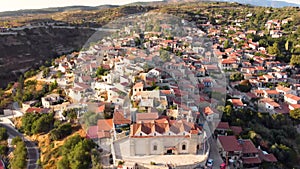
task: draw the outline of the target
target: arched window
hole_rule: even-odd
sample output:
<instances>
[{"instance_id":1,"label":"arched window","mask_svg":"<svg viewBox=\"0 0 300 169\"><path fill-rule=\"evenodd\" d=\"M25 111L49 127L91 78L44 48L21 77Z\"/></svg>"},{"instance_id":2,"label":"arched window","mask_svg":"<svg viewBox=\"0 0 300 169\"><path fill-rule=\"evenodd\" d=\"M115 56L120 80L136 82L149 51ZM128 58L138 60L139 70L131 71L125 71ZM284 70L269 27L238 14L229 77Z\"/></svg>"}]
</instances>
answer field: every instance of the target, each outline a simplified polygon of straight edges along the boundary
<instances>
[{"instance_id":1,"label":"arched window","mask_svg":"<svg viewBox=\"0 0 300 169\"><path fill-rule=\"evenodd\" d=\"M187 149L188 143L186 141L182 141L184 142L181 142L181 149L182 151L186 151L188 148Z\"/></svg>"},{"instance_id":2,"label":"arched window","mask_svg":"<svg viewBox=\"0 0 300 169\"><path fill-rule=\"evenodd\" d=\"M182 144L182 150L186 150L186 144L184 144L186 143Z\"/></svg>"}]
</instances>

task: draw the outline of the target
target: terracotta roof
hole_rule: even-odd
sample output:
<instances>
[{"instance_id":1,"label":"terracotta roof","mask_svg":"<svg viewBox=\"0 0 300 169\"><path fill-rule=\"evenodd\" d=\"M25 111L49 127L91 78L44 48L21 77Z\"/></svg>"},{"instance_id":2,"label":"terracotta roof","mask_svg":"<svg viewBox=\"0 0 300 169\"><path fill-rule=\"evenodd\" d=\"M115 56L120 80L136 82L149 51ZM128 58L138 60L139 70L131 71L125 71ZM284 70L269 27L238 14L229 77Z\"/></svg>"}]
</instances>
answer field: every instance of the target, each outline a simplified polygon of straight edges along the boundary
<instances>
[{"instance_id":1,"label":"terracotta roof","mask_svg":"<svg viewBox=\"0 0 300 169\"><path fill-rule=\"evenodd\" d=\"M173 94L172 93L172 91L170 90L160 90L161 93L167 95Z\"/></svg>"},{"instance_id":2,"label":"terracotta roof","mask_svg":"<svg viewBox=\"0 0 300 169\"><path fill-rule=\"evenodd\" d=\"M237 135L238 135L243 131L241 127L239 126L230 126L230 128L236 136Z\"/></svg>"},{"instance_id":3,"label":"terracotta roof","mask_svg":"<svg viewBox=\"0 0 300 169\"><path fill-rule=\"evenodd\" d=\"M295 109L300 109L300 104L291 104L289 105Z\"/></svg>"},{"instance_id":4,"label":"terracotta roof","mask_svg":"<svg viewBox=\"0 0 300 169\"><path fill-rule=\"evenodd\" d=\"M272 99L266 98L262 99L259 101L266 103L267 103L272 106L275 107L279 107L281 106Z\"/></svg>"},{"instance_id":5,"label":"terracotta roof","mask_svg":"<svg viewBox=\"0 0 300 169\"><path fill-rule=\"evenodd\" d=\"M244 164L260 164L261 163L261 159L258 157L242 157L242 160Z\"/></svg>"},{"instance_id":6,"label":"terracotta roof","mask_svg":"<svg viewBox=\"0 0 300 169\"><path fill-rule=\"evenodd\" d=\"M31 107L27 109L26 112L27 113L47 113L52 109L46 108L39 108L35 107Z\"/></svg>"},{"instance_id":7,"label":"terracotta roof","mask_svg":"<svg viewBox=\"0 0 300 169\"><path fill-rule=\"evenodd\" d=\"M284 96L290 99L297 100L295 101L300 101L300 97L297 96L292 94L287 94Z\"/></svg>"},{"instance_id":8,"label":"terracotta roof","mask_svg":"<svg viewBox=\"0 0 300 169\"><path fill-rule=\"evenodd\" d=\"M242 147L242 152L243 154L254 153L258 153L258 150L255 146L251 140L247 139L248 140L242 140L240 144Z\"/></svg>"},{"instance_id":9,"label":"terracotta roof","mask_svg":"<svg viewBox=\"0 0 300 169\"><path fill-rule=\"evenodd\" d=\"M264 151L260 150L259 150L258 154L260 159L263 161L270 162L277 162L277 158L272 154L266 154L262 152Z\"/></svg>"},{"instance_id":10,"label":"terracotta roof","mask_svg":"<svg viewBox=\"0 0 300 169\"><path fill-rule=\"evenodd\" d=\"M205 115L209 115L214 113L210 107L205 107L204 110Z\"/></svg>"},{"instance_id":11,"label":"terracotta roof","mask_svg":"<svg viewBox=\"0 0 300 169\"><path fill-rule=\"evenodd\" d=\"M104 104L100 106L99 105L98 110L100 112L104 112L105 108L105 104Z\"/></svg>"},{"instance_id":12,"label":"terracotta roof","mask_svg":"<svg viewBox=\"0 0 300 169\"><path fill-rule=\"evenodd\" d=\"M220 122L217 127L217 129L224 129L229 130L230 129L229 124L228 122Z\"/></svg>"},{"instance_id":13,"label":"terracotta roof","mask_svg":"<svg viewBox=\"0 0 300 169\"><path fill-rule=\"evenodd\" d=\"M110 138L111 137L111 133L108 131L98 131L98 138L101 138L99 139L104 138Z\"/></svg>"},{"instance_id":14,"label":"terracotta roof","mask_svg":"<svg viewBox=\"0 0 300 169\"><path fill-rule=\"evenodd\" d=\"M242 147L239 145L237 140L235 136L219 136L218 139L220 142L224 150L228 152L231 151L242 151Z\"/></svg>"},{"instance_id":15,"label":"terracotta roof","mask_svg":"<svg viewBox=\"0 0 300 169\"><path fill-rule=\"evenodd\" d=\"M280 93L276 90L265 90L267 94L278 95Z\"/></svg>"},{"instance_id":16,"label":"terracotta roof","mask_svg":"<svg viewBox=\"0 0 300 169\"><path fill-rule=\"evenodd\" d=\"M87 131L87 138L94 139L94 138L98 138L98 126L90 126Z\"/></svg>"},{"instance_id":17,"label":"terracotta roof","mask_svg":"<svg viewBox=\"0 0 300 169\"><path fill-rule=\"evenodd\" d=\"M261 66L258 66L254 68L257 70L265 70L265 68Z\"/></svg>"},{"instance_id":18,"label":"terracotta roof","mask_svg":"<svg viewBox=\"0 0 300 169\"><path fill-rule=\"evenodd\" d=\"M279 91L287 92L291 90L290 88L282 86L278 86L277 85L276 90Z\"/></svg>"},{"instance_id":19,"label":"terracotta roof","mask_svg":"<svg viewBox=\"0 0 300 169\"><path fill-rule=\"evenodd\" d=\"M113 129L113 119L99 119L97 123L98 129L98 131L109 131Z\"/></svg>"},{"instance_id":20,"label":"terracotta roof","mask_svg":"<svg viewBox=\"0 0 300 169\"><path fill-rule=\"evenodd\" d=\"M236 60L230 59L224 59L224 61L223 59L221 63L224 64L235 64L236 62Z\"/></svg>"},{"instance_id":21,"label":"terracotta roof","mask_svg":"<svg viewBox=\"0 0 300 169\"><path fill-rule=\"evenodd\" d=\"M136 116L136 122L150 120L155 120L159 117L157 112L155 113L137 113Z\"/></svg>"},{"instance_id":22,"label":"terracotta roof","mask_svg":"<svg viewBox=\"0 0 300 169\"><path fill-rule=\"evenodd\" d=\"M113 116L113 121L115 125L125 124L129 124L131 123L130 116L130 115L126 118L124 118L124 113L120 111L116 111Z\"/></svg>"},{"instance_id":23,"label":"terracotta roof","mask_svg":"<svg viewBox=\"0 0 300 169\"><path fill-rule=\"evenodd\" d=\"M230 99L230 100L234 106L244 106L243 102L239 99Z\"/></svg>"},{"instance_id":24,"label":"terracotta roof","mask_svg":"<svg viewBox=\"0 0 300 169\"><path fill-rule=\"evenodd\" d=\"M187 122L184 120L175 120L173 121L168 119L168 117L150 121L136 123L131 125L131 131L130 136L133 137L139 137L139 136L134 136L139 132L142 132L148 135L154 132L157 132L162 134L168 132L168 131L172 131L173 133L177 134L184 131L194 134L196 132L191 130L201 131L200 130L202 129L200 127L193 123ZM140 137L143 137L144 136L140 136Z\"/></svg>"},{"instance_id":25,"label":"terracotta roof","mask_svg":"<svg viewBox=\"0 0 300 169\"><path fill-rule=\"evenodd\" d=\"M142 82L140 82L136 83L133 87L134 88L139 88L144 86Z\"/></svg>"}]
</instances>

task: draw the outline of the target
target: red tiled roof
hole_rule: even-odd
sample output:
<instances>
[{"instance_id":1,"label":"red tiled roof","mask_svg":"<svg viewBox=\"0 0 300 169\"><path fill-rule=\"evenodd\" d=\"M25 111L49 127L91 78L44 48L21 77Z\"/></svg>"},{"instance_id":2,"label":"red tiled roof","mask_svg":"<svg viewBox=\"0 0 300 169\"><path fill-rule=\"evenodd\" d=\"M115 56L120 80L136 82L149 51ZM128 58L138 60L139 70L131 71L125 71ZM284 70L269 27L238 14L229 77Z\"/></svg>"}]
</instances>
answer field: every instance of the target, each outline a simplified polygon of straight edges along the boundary
<instances>
[{"instance_id":1,"label":"red tiled roof","mask_svg":"<svg viewBox=\"0 0 300 169\"><path fill-rule=\"evenodd\" d=\"M99 105L98 110L100 112L104 112L105 108L105 104L104 104L100 106Z\"/></svg>"},{"instance_id":2,"label":"red tiled roof","mask_svg":"<svg viewBox=\"0 0 300 169\"><path fill-rule=\"evenodd\" d=\"M214 113L210 107L205 107L204 109L204 113L207 115L213 114Z\"/></svg>"},{"instance_id":3,"label":"red tiled roof","mask_svg":"<svg viewBox=\"0 0 300 169\"><path fill-rule=\"evenodd\" d=\"M219 136L218 139L220 142L224 150L228 152L231 151L242 151L242 147L239 145L237 140L235 136Z\"/></svg>"},{"instance_id":4,"label":"red tiled roof","mask_svg":"<svg viewBox=\"0 0 300 169\"><path fill-rule=\"evenodd\" d=\"M230 129L229 124L228 122L220 122L217 127L217 129L224 129L229 130Z\"/></svg>"},{"instance_id":5,"label":"red tiled roof","mask_svg":"<svg viewBox=\"0 0 300 169\"><path fill-rule=\"evenodd\" d=\"M246 164L260 164L261 162L260 158L258 157L242 157L243 163Z\"/></svg>"},{"instance_id":6,"label":"red tiled roof","mask_svg":"<svg viewBox=\"0 0 300 169\"><path fill-rule=\"evenodd\" d=\"M297 96L292 94L286 94L285 97L291 99L296 100L294 101L299 101L300 99L300 97Z\"/></svg>"},{"instance_id":7,"label":"red tiled roof","mask_svg":"<svg viewBox=\"0 0 300 169\"><path fill-rule=\"evenodd\" d=\"M238 135L243 131L241 127L239 126L232 126L230 127L234 134L237 135Z\"/></svg>"},{"instance_id":8,"label":"red tiled roof","mask_svg":"<svg viewBox=\"0 0 300 169\"><path fill-rule=\"evenodd\" d=\"M251 140L242 140L241 147L242 145L242 152L243 154L254 153L258 153L258 150L257 149Z\"/></svg>"},{"instance_id":9,"label":"red tiled roof","mask_svg":"<svg viewBox=\"0 0 300 169\"><path fill-rule=\"evenodd\" d=\"M151 120L155 120L159 117L158 114L159 113L137 113L136 115L136 119L137 123L139 121Z\"/></svg>"},{"instance_id":10,"label":"red tiled roof","mask_svg":"<svg viewBox=\"0 0 300 169\"><path fill-rule=\"evenodd\" d=\"M121 124L129 124L131 123L130 116L128 117L130 118L124 118L124 116L123 112L115 112L113 116L113 120L114 124L118 125Z\"/></svg>"},{"instance_id":11,"label":"red tiled roof","mask_svg":"<svg viewBox=\"0 0 300 169\"><path fill-rule=\"evenodd\" d=\"M112 130L113 126L113 120L111 119L99 119L97 123L98 129L98 131L108 131Z\"/></svg>"},{"instance_id":12,"label":"red tiled roof","mask_svg":"<svg viewBox=\"0 0 300 169\"><path fill-rule=\"evenodd\" d=\"M98 138L98 133L97 135L98 131L98 127L96 126L90 126L87 131L87 138L93 139L94 138Z\"/></svg>"},{"instance_id":13,"label":"red tiled roof","mask_svg":"<svg viewBox=\"0 0 300 169\"><path fill-rule=\"evenodd\" d=\"M244 106L243 102L239 99L230 99L230 100L234 106Z\"/></svg>"},{"instance_id":14,"label":"red tiled roof","mask_svg":"<svg viewBox=\"0 0 300 169\"><path fill-rule=\"evenodd\" d=\"M27 113L47 113L52 109L46 108L39 108L35 107L31 107L27 109L26 112Z\"/></svg>"}]
</instances>

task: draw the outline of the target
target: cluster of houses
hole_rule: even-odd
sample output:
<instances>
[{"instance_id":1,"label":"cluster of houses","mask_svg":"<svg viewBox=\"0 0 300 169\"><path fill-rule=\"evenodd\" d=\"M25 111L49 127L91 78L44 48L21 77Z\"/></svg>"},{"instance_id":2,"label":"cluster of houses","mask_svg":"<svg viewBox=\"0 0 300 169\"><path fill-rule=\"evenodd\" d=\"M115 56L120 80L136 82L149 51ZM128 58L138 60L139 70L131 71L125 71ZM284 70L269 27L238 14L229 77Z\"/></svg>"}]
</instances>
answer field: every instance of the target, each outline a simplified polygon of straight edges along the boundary
<instances>
[{"instance_id":1,"label":"cluster of houses","mask_svg":"<svg viewBox=\"0 0 300 169\"><path fill-rule=\"evenodd\" d=\"M265 47L261 46L259 43L247 38L250 33L259 36L264 36L263 32L252 30L243 30L241 27L244 21L252 17L252 14L248 14L245 18L245 20L236 20L234 25L225 26L225 32L232 30L234 33L227 39L225 37L221 26L209 24L210 23L201 25L206 28L209 35L214 42L213 48L215 54L222 60L219 64L221 68L229 74L239 72L242 74L243 80L240 81L230 82L228 91L231 96L239 100L234 100L233 104L234 108L242 108L249 105L261 112L267 112L271 114L282 113L286 114L291 110L299 108L300 98L300 83L299 79L300 75L295 67L293 67L286 63L275 61L275 56L268 53ZM292 20L289 17L288 19L278 20L268 20L265 25L266 29L273 38L277 38L283 36L282 25L287 24ZM237 86L246 82L251 85L251 90L247 92L241 92L236 89ZM231 46L224 50L224 41L228 39ZM257 52L267 57L256 56Z\"/></svg>"},{"instance_id":2,"label":"cluster of houses","mask_svg":"<svg viewBox=\"0 0 300 169\"><path fill-rule=\"evenodd\" d=\"M127 36L112 41L108 38L95 45L91 46L89 50L81 52L76 60L76 66L74 84L66 92L74 102L83 103L93 100L98 100L96 113L105 113L107 105L112 108L112 118L98 119L97 124L88 126L87 136L97 142L102 150L112 154L114 159L122 159L127 156L131 157L157 155L178 155L187 154L192 155L205 154L208 150L204 145L207 139L206 132L201 125L206 115L201 109L208 107L216 108L220 101L224 101L225 97L219 100L213 98L208 94L213 90L225 91L224 79L212 78L206 75L221 75L221 70L217 65L217 61L213 61L213 53L204 47L204 43L195 45L191 43L205 34L197 29L181 25L183 30L188 33L184 36L176 36L166 40L164 29L172 30L179 25L163 24L161 32L144 32L142 36L129 30L128 27L118 32L128 32ZM212 122L220 118L219 112L215 112L207 117ZM162 51L169 47L169 52L163 57ZM176 56L178 52L183 52L183 56ZM136 39L145 43L136 44ZM99 74L95 74L98 70L105 70ZM140 46L147 48L147 50L140 50ZM162 60L166 57L168 61Z\"/></svg>"},{"instance_id":3,"label":"cluster of houses","mask_svg":"<svg viewBox=\"0 0 300 169\"><path fill-rule=\"evenodd\" d=\"M203 127L204 121L215 123L217 130L223 134L217 138L218 147L221 154L225 159L239 161L239 165L246 167L258 166L263 162L277 162L275 157L255 147L251 140L236 139L242 129L237 126L230 127L221 122L217 127L221 114L217 109L217 105L225 105L226 99L226 94L232 95L232 99L227 100L232 103L234 109L241 109L247 106L257 106L261 112L276 113L286 113L300 107L300 74L293 74L293 68L288 65L274 60L274 55L266 58L253 55L258 51L267 55L266 49L260 47L258 43L246 38L246 34L260 34L253 30L241 32L234 27L228 26L228 30L236 30L236 36L232 36L233 46L243 39L244 43L240 48L228 48L223 51L223 44L215 43L210 47L208 43L198 41L204 37L205 33L196 28L185 26L184 21L174 24L160 24L160 31L151 31L140 33L133 31L129 25L117 33L122 37L113 39L105 38L85 51L80 52L78 56L71 55L55 60L57 67L52 68L63 73L60 81L72 103L62 101L60 95L52 94L41 98L43 108L35 108L33 102L24 103L23 107L26 112L46 113L50 111L55 111L58 118L63 119L62 111L76 107L85 110L89 109L88 104L93 103L94 113L103 115L109 113L110 117L98 119L97 124L87 125L87 136L91 139L95 140L106 153L112 154L114 159L121 159L125 156L135 157L139 156L171 154L175 155L188 154L196 155L205 151L206 132ZM247 92L240 92L235 87L242 81L232 82L227 86L226 77L222 75L223 71L230 72L239 71L251 86L251 90ZM213 42L217 42L225 40L217 26L206 24L208 32ZM270 31L281 29L277 27L285 22L268 21L266 25ZM180 27L184 35L171 37L165 33ZM148 20L135 25L143 29ZM232 130L236 136L226 136L227 130ZM291 83L289 88L281 84ZM292 69L291 74L287 73L286 69Z\"/></svg>"},{"instance_id":4,"label":"cluster of houses","mask_svg":"<svg viewBox=\"0 0 300 169\"><path fill-rule=\"evenodd\" d=\"M260 149L260 147L256 147L250 139L239 139L240 135L243 131L241 127L237 126L231 126L226 122L220 122L216 129L214 133L218 135L217 142L218 150L222 158L229 164L230 163L236 167L248 168L252 168L259 167L263 163L269 164L273 163L273 164L277 162L277 158L272 154L267 153L267 152Z\"/></svg>"}]
</instances>

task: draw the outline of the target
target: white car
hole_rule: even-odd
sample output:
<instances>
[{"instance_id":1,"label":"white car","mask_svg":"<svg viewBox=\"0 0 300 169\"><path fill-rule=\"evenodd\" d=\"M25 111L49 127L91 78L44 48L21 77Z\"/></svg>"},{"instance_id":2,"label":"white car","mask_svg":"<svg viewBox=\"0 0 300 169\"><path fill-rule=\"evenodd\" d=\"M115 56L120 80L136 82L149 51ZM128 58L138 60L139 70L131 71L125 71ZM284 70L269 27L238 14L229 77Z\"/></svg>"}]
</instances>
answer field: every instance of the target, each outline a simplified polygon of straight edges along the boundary
<instances>
[{"instance_id":1,"label":"white car","mask_svg":"<svg viewBox=\"0 0 300 169\"><path fill-rule=\"evenodd\" d=\"M208 159L207 162L207 167L212 167L213 165L214 160L212 159Z\"/></svg>"}]
</instances>

